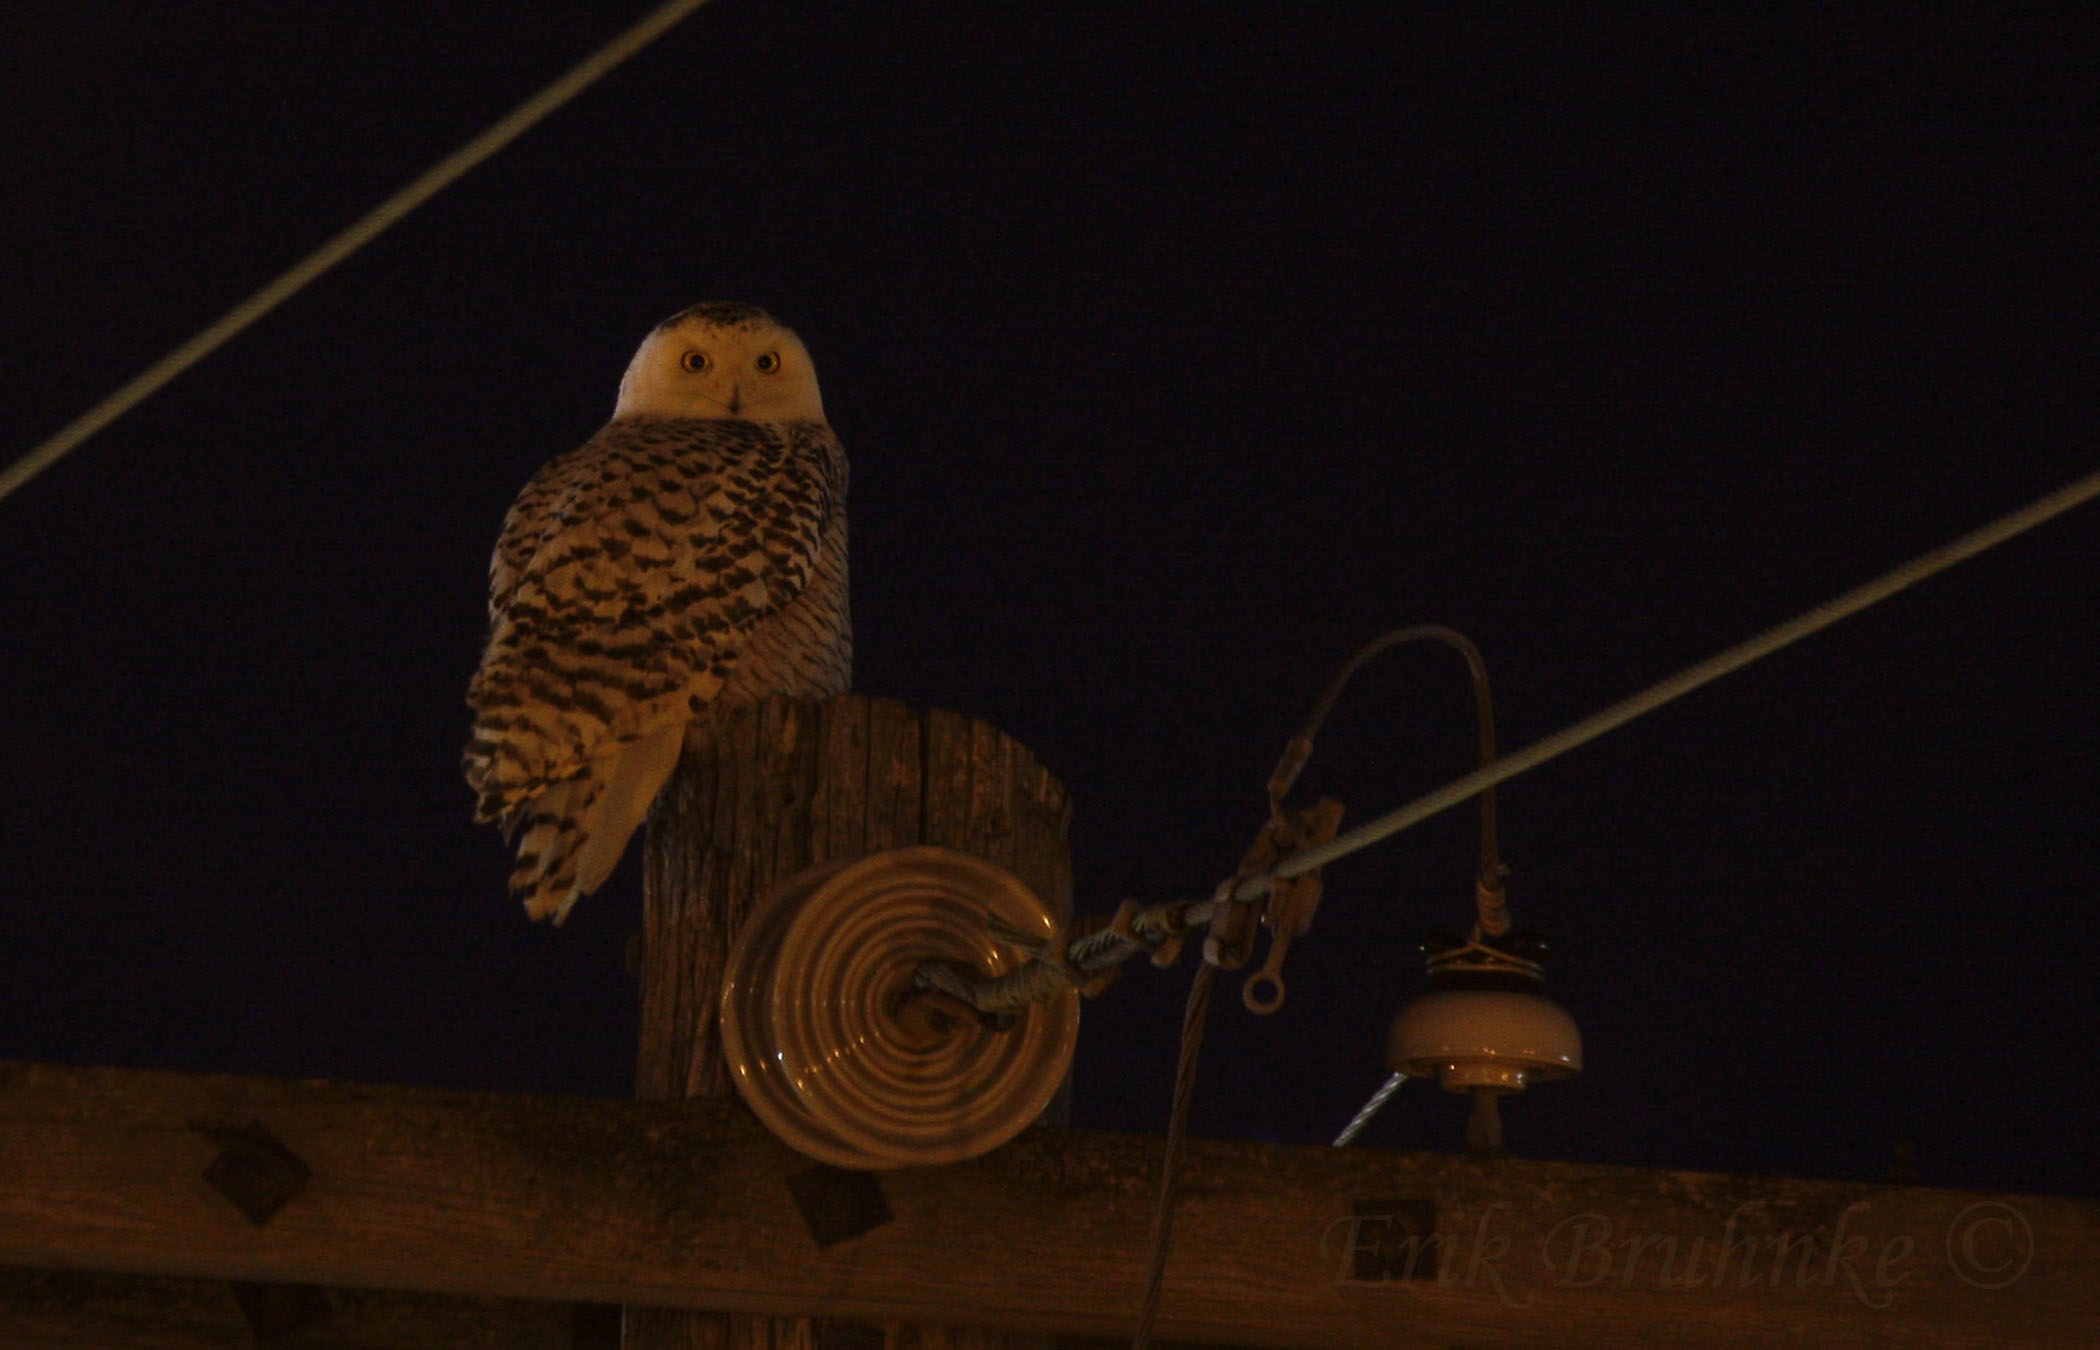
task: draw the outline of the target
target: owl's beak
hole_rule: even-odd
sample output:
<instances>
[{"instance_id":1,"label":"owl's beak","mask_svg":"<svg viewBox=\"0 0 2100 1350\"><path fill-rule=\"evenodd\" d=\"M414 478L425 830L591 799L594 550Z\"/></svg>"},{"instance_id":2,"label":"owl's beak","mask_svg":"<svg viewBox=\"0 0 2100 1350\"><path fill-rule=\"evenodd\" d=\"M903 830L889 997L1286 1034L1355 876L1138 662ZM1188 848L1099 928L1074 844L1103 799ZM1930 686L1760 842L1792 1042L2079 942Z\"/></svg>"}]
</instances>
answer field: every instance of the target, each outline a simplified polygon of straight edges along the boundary
<instances>
[{"instance_id":1,"label":"owl's beak","mask_svg":"<svg viewBox=\"0 0 2100 1350\"><path fill-rule=\"evenodd\" d=\"M733 416L740 414L741 404L740 388L733 383L730 398L727 405L729 413Z\"/></svg>"}]
</instances>

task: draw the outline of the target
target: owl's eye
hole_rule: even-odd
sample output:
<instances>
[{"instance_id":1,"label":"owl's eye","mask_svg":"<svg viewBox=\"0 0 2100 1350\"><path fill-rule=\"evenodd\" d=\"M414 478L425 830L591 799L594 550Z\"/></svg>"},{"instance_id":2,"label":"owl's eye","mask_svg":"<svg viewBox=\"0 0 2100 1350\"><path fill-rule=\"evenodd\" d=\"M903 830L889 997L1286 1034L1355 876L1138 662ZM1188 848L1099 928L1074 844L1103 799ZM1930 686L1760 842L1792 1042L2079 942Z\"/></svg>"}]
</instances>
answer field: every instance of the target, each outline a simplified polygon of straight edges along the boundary
<instances>
[{"instance_id":1,"label":"owl's eye","mask_svg":"<svg viewBox=\"0 0 2100 1350\"><path fill-rule=\"evenodd\" d=\"M710 359L706 352L695 349L684 352L680 359L681 366L688 372L699 373L705 371L711 363Z\"/></svg>"},{"instance_id":2,"label":"owl's eye","mask_svg":"<svg viewBox=\"0 0 2100 1350\"><path fill-rule=\"evenodd\" d=\"M769 351L759 355L755 360L756 369L761 373L770 375L778 372L781 368L781 359L778 353Z\"/></svg>"}]
</instances>

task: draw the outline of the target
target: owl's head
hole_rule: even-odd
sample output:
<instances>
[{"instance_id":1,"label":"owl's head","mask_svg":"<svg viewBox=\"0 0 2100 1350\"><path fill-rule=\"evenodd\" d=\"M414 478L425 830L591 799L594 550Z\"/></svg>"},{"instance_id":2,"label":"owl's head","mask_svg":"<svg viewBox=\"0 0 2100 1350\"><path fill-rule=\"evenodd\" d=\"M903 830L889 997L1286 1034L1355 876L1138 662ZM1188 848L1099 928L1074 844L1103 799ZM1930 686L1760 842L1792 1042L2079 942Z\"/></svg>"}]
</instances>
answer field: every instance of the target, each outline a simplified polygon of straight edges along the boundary
<instances>
[{"instance_id":1,"label":"owl's head","mask_svg":"<svg viewBox=\"0 0 2100 1350\"><path fill-rule=\"evenodd\" d=\"M641 344L621 381L614 417L641 415L688 418L735 418L757 421L823 420L824 415L813 365L799 337L760 308L733 302L704 302L685 309L659 324Z\"/></svg>"}]
</instances>

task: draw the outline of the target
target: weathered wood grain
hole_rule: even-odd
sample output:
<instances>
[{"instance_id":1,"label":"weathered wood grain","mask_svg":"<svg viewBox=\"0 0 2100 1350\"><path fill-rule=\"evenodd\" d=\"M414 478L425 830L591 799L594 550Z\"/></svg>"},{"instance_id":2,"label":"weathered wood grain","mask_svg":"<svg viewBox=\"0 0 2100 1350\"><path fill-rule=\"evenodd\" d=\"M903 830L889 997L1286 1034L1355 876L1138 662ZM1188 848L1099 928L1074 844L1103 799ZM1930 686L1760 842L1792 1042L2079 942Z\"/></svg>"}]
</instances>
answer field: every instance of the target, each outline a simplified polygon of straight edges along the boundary
<instances>
[{"instance_id":1,"label":"weathered wood grain","mask_svg":"<svg viewBox=\"0 0 2100 1350\"><path fill-rule=\"evenodd\" d=\"M1106 1337L1126 1336L1140 1293L1159 1140L1037 1127L983 1159L879 1175L893 1221L819 1252L786 1188L807 1165L731 1102L599 1100L0 1063L0 1264L534 1299L727 1309L886 1323L954 1323ZM1719 1345L2071 1346L2100 1343L2100 1201L1398 1153L1191 1140L1160 1325L1170 1340L1307 1347ZM218 1148L204 1130L259 1121L313 1171L307 1187L260 1228L202 1180ZM1433 1239L1410 1277L1402 1227L1417 1218Z\"/></svg>"},{"instance_id":2,"label":"weathered wood grain","mask_svg":"<svg viewBox=\"0 0 2100 1350\"><path fill-rule=\"evenodd\" d=\"M893 701L846 694L818 704L774 698L754 707L723 710L691 734L679 767L651 819L646 852L638 1090L643 1099L720 1098L731 1093L716 1030L716 1013L729 947L751 909L774 887L814 863L849 860L886 848L937 842L1008 866L1052 905L1069 907L1069 870L1064 829L1067 813L1063 790L999 729L943 709L920 713ZM825 1330L803 1319L754 1319L648 1309L630 1309L624 1341L629 1350L749 1343L786 1349L825 1341ZM893 1326L876 1333L875 1345L932 1344L948 1331ZM1015 846L1017 822L1025 820L1030 846L1025 868ZM1008 1350L1007 1338L958 1332L985 1341L986 1350Z\"/></svg>"},{"instance_id":3,"label":"weathered wood grain","mask_svg":"<svg viewBox=\"0 0 2100 1350\"><path fill-rule=\"evenodd\" d=\"M11 1350L246 1350L260 1342L229 1283L220 1281L76 1271L0 1268L0 1344ZM304 1350L599 1350L617 1343L617 1309L610 1306L341 1288L325 1292L322 1319L281 1341Z\"/></svg>"}]
</instances>

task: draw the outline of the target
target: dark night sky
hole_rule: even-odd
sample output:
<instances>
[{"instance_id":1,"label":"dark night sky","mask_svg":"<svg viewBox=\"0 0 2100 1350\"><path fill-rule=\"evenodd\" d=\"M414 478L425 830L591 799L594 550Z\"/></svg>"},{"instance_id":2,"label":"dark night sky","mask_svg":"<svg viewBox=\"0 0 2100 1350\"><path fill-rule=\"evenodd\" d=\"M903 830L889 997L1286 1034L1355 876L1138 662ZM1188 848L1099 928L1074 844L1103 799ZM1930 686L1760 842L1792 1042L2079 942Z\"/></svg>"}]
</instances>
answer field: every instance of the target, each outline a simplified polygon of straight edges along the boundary
<instances>
[{"instance_id":1,"label":"dark night sky","mask_svg":"<svg viewBox=\"0 0 2100 1350\"><path fill-rule=\"evenodd\" d=\"M2085 34L2000 15L1872 17L1810 5L1733 18L1550 7L1224 4L1202 7L717 3L0 507L5 868L0 878L0 1057L605 1094L630 1091L635 1007L620 948L639 920L633 865L559 931L528 925L503 894L506 850L475 825L457 765L497 523L527 474L602 422L631 348L655 319L701 297L762 302L807 338L852 469L859 689L981 716L1011 730L1072 788L1081 907L1207 891L1245 846L1276 751L1340 660L1386 627L1439 620L1486 649L1507 746L1522 745L2093 468L2091 235L2100 144L2084 93L2100 60ZM1552 991L1584 1027L1591 1070L1508 1105L1510 1144L1530 1157L1875 1180L1907 1139L1928 1184L2095 1193L2095 836L2100 509L2092 506L1511 784L1502 799L1515 909L1556 941ZM79 4L0 8L8 155L0 158L0 456L19 454L631 21L642 3ZM1334 867L1318 923L1292 954L1288 1007L1264 1022L1222 991L1196 1096L1198 1133L1324 1142L1379 1080L1385 1019L1421 982L1412 937L1467 922L1471 813L1457 812ZM1426 648L1373 665L1345 700L1305 781L1366 818L1466 770L1472 729L1456 661ZM1162 1129L1187 970L1136 969L1084 1014L1078 1123ZM1382 1147L1457 1147L1459 1100L1411 1087L1365 1138Z\"/></svg>"}]
</instances>

